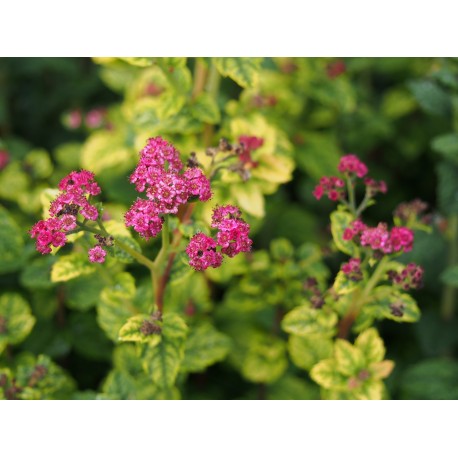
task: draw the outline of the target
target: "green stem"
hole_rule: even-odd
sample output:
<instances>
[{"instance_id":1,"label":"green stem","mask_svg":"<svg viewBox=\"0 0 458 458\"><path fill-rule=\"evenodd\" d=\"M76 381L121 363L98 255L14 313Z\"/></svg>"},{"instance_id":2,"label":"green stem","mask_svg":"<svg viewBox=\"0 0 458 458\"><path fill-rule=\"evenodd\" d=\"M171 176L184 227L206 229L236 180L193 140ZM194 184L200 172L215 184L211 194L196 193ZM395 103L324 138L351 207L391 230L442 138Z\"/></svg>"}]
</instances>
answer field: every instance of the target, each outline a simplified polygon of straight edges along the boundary
<instances>
[{"instance_id":1,"label":"green stem","mask_svg":"<svg viewBox=\"0 0 458 458\"><path fill-rule=\"evenodd\" d=\"M365 195L362 201L356 211L356 217L359 217L366 207L367 204L370 198L370 197L367 191L366 191Z\"/></svg>"},{"instance_id":2,"label":"green stem","mask_svg":"<svg viewBox=\"0 0 458 458\"><path fill-rule=\"evenodd\" d=\"M458 215L454 214L449 219L449 231L450 241L448 261L448 267L455 266L458 262ZM442 315L445 320L451 320L455 311L455 304L456 290L454 286L450 285L446 285L443 290L441 309Z\"/></svg>"},{"instance_id":3,"label":"green stem","mask_svg":"<svg viewBox=\"0 0 458 458\"><path fill-rule=\"evenodd\" d=\"M164 304L164 297L166 282L167 282L166 273L163 272L164 262L167 256L170 244L170 240L168 216L165 215L162 231L162 246L154 262L154 266L151 271L155 297L155 302L160 312L162 313Z\"/></svg>"},{"instance_id":4,"label":"green stem","mask_svg":"<svg viewBox=\"0 0 458 458\"><path fill-rule=\"evenodd\" d=\"M380 262L362 291L358 290L355 295L349 309L346 314L339 323L338 328L338 337L340 338L347 339L350 330L362 307L366 302L372 290L376 287L385 271L386 265L389 261L389 257L384 257Z\"/></svg>"},{"instance_id":5,"label":"green stem","mask_svg":"<svg viewBox=\"0 0 458 458\"><path fill-rule=\"evenodd\" d=\"M353 182L352 180L348 175L346 180L348 191L350 209L353 214L353 215L357 216L356 213L355 195L354 191Z\"/></svg>"}]
</instances>

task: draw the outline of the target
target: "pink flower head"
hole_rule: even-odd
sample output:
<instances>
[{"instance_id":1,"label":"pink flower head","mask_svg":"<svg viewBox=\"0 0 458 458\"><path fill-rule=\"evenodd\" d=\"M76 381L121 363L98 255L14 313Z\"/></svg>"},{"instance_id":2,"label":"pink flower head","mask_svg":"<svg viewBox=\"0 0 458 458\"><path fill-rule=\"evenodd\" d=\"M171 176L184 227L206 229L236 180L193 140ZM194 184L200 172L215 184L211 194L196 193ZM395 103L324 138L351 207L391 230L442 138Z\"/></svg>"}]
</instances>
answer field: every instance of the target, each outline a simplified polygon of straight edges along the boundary
<instances>
[{"instance_id":1,"label":"pink flower head","mask_svg":"<svg viewBox=\"0 0 458 458\"><path fill-rule=\"evenodd\" d=\"M367 166L362 162L359 159L356 155L350 154L349 155L343 156L340 161L338 166L338 170L342 173L348 172L349 173L353 173L360 178L364 177L367 174L368 170Z\"/></svg>"},{"instance_id":2,"label":"pink flower head","mask_svg":"<svg viewBox=\"0 0 458 458\"><path fill-rule=\"evenodd\" d=\"M368 227L359 219L352 222L349 227L344 230L343 236L343 240L347 240L345 241L351 240L355 237L360 235L362 231L366 229Z\"/></svg>"},{"instance_id":3,"label":"pink flower head","mask_svg":"<svg viewBox=\"0 0 458 458\"><path fill-rule=\"evenodd\" d=\"M192 237L186 249L186 253L188 254L190 266L199 271L207 269L209 267L217 268L221 265L223 258L222 254L216 251L217 244L214 239L202 233L198 233Z\"/></svg>"},{"instance_id":4,"label":"pink flower head","mask_svg":"<svg viewBox=\"0 0 458 458\"><path fill-rule=\"evenodd\" d=\"M66 117L65 115L65 124L66 124L68 128L73 129L71 130L78 129L81 125L82 121L82 117L81 110L77 109L70 111Z\"/></svg>"},{"instance_id":5,"label":"pink flower head","mask_svg":"<svg viewBox=\"0 0 458 458\"><path fill-rule=\"evenodd\" d=\"M32 228L29 233L30 233L31 237L36 239L36 247L37 251L43 254L48 254L52 251L51 246L58 247L64 246L67 240L66 237L65 232L62 232L63 228L63 223L57 218L50 218L47 220L42 220L37 222Z\"/></svg>"},{"instance_id":6,"label":"pink flower head","mask_svg":"<svg viewBox=\"0 0 458 458\"><path fill-rule=\"evenodd\" d=\"M358 281L362 279L361 265L361 260L358 258L352 258L347 262L349 263L344 263L341 268L342 272L351 280L356 281Z\"/></svg>"},{"instance_id":7,"label":"pink flower head","mask_svg":"<svg viewBox=\"0 0 458 458\"><path fill-rule=\"evenodd\" d=\"M190 196L197 196L200 201L208 201L212 195L210 182L207 177L203 174L202 170L196 167L188 168L183 175L187 182L187 189Z\"/></svg>"},{"instance_id":8,"label":"pink flower head","mask_svg":"<svg viewBox=\"0 0 458 458\"><path fill-rule=\"evenodd\" d=\"M391 229L390 236L390 241L393 252L397 252L402 251L407 252L412 250L413 246L414 235L412 230L405 227L395 227Z\"/></svg>"},{"instance_id":9,"label":"pink flower head","mask_svg":"<svg viewBox=\"0 0 458 458\"><path fill-rule=\"evenodd\" d=\"M367 228L362 232L361 237L361 246L370 246L374 250L379 250L383 252L387 253L391 252L390 235L387 229L387 225L383 223L379 223L377 227L373 228Z\"/></svg>"},{"instance_id":10,"label":"pink flower head","mask_svg":"<svg viewBox=\"0 0 458 458\"><path fill-rule=\"evenodd\" d=\"M315 188L313 192L314 197L319 201L325 193L329 199L333 201L336 201L344 197L345 193L342 189L345 185L344 181L340 178L332 176L330 177L321 177L319 184Z\"/></svg>"},{"instance_id":11,"label":"pink flower head","mask_svg":"<svg viewBox=\"0 0 458 458\"><path fill-rule=\"evenodd\" d=\"M146 146L140 151L140 160L139 164L148 167L158 168L177 173L182 170L183 165L178 152L173 145L169 143L160 137L149 138Z\"/></svg>"},{"instance_id":12,"label":"pink flower head","mask_svg":"<svg viewBox=\"0 0 458 458\"><path fill-rule=\"evenodd\" d=\"M106 251L101 248L101 247L97 245L88 251L89 261L93 263L104 263L106 255Z\"/></svg>"},{"instance_id":13,"label":"pink flower head","mask_svg":"<svg viewBox=\"0 0 458 458\"><path fill-rule=\"evenodd\" d=\"M147 240L152 237L155 237L162 230L163 220L159 215L158 207L154 202L142 199L137 199L125 215L125 220L126 226L132 226L136 232L138 232L141 236Z\"/></svg>"}]
</instances>

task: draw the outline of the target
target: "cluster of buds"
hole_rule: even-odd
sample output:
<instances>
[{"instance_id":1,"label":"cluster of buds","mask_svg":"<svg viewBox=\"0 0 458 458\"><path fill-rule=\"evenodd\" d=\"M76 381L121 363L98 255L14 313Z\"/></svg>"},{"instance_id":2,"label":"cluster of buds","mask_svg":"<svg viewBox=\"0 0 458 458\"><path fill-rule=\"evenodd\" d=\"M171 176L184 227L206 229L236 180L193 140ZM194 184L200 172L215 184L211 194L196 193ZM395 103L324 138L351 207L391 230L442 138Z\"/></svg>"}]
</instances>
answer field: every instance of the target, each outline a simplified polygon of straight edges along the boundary
<instances>
[{"instance_id":1,"label":"cluster of buds","mask_svg":"<svg viewBox=\"0 0 458 458\"><path fill-rule=\"evenodd\" d=\"M196 270L204 270L210 267L216 268L220 266L223 260L223 254L231 258L241 252L249 252L251 249L252 241L248 236L249 230L249 226L241 217L241 212L238 207L230 205L216 207L213 212L211 226L218 230L215 239L200 232L192 237L186 249L189 259L189 264ZM220 247L220 251L216 250Z\"/></svg>"},{"instance_id":2,"label":"cluster of buds","mask_svg":"<svg viewBox=\"0 0 458 458\"><path fill-rule=\"evenodd\" d=\"M235 145L231 145L226 139L222 138L219 143L218 147L207 148L206 155L212 157L212 165L217 165L216 171L224 168L236 173L241 177L243 181L247 181L251 176L250 170L256 168L260 164L252 158L252 153L263 145L264 141L262 138L244 135L239 137L238 141L239 143ZM227 161L232 158L236 158L237 159L235 163L227 163ZM222 157L218 161L217 157L221 155ZM219 165L223 163L227 164L225 166Z\"/></svg>"},{"instance_id":3,"label":"cluster of buds","mask_svg":"<svg viewBox=\"0 0 458 458\"><path fill-rule=\"evenodd\" d=\"M351 258L348 262L343 264L341 268L342 271L347 277L348 278L353 281L360 281L363 277L361 269L361 260L358 258Z\"/></svg>"},{"instance_id":4,"label":"cluster of buds","mask_svg":"<svg viewBox=\"0 0 458 458\"><path fill-rule=\"evenodd\" d=\"M321 309L325 303L323 295L318 286L318 283L315 277L310 277L305 281L303 286L305 291L311 292L310 299L313 308L317 309Z\"/></svg>"},{"instance_id":5,"label":"cluster of buds","mask_svg":"<svg viewBox=\"0 0 458 458\"><path fill-rule=\"evenodd\" d=\"M72 172L59 182L59 188L61 192L51 203L49 214L50 218L39 221L34 225L30 231L31 238L36 238L36 250L43 254L49 254L52 250L51 246L56 247L61 247L65 245L67 241L67 233L77 227L76 219L79 212L86 219L93 220L97 220L98 216L98 211L96 207L90 204L87 196L93 196L97 195L101 192L100 188L94 179L94 173L83 170L79 172Z\"/></svg>"},{"instance_id":6,"label":"cluster of buds","mask_svg":"<svg viewBox=\"0 0 458 458\"><path fill-rule=\"evenodd\" d=\"M314 197L319 201L325 193L330 200L335 201L345 198L345 192L342 188L345 186L345 182L341 178L330 176L332 177L321 177L319 184L315 188L313 192Z\"/></svg>"},{"instance_id":7,"label":"cluster of buds","mask_svg":"<svg viewBox=\"0 0 458 458\"><path fill-rule=\"evenodd\" d=\"M339 172L346 178L350 179L351 187L355 186L353 180L356 178L364 179L363 182L366 188L366 194L368 198L372 197L378 193L387 193L387 184L383 181L378 181L369 177L363 178L368 174L368 167L353 154L350 154L342 157L337 167ZM330 177L321 177L319 184L314 188L313 195L319 201L323 195L327 195L330 200L335 201L339 200L343 202L346 197L346 192L342 189L345 185L345 181L341 178L332 176Z\"/></svg>"},{"instance_id":8,"label":"cluster of buds","mask_svg":"<svg viewBox=\"0 0 458 458\"><path fill-rule=\"evenodd\" d=\"M399 285L405 290L414 289L420 289L423 285L423 279L424 269L414 263L409 263L402 271L398 273L392 270L387 272L389 278L394 284Z\"/></svg>"},{"instance_id":9,"label":"cluster of buds","mask_svg":"<svg viewBox=\"0 0 458 458\"><path fill-rule=\"evenodd\" d=\"M112 236L108 236L106 237L99 234L95 234L94 237L99 242L91 249L90 249L88 253L90 262L96 263L104 263L106 255L106 251L101 247L108 247L113 246L114 240Z\"/></svg>"},{"instance_id":10,"label":"cluster of buds","mask_svg":"<svg viewBox=\"0 0 458 458\"><path fill-rule=\"evenodd\" d=\"M147 199L138 198L125 215L125 223L146 239L156 236L162 229L163 219L161 215L166 214L176 214L180 205L187 203L190 199L197 199L201 201L207 201L212 197L210 183L196 162L189 163L185 171L181 173L184 167L177 150L170 144L160 137L149 139L147 144L140 153L140 160L129 181L134 184L138 192L146 192Z\"/></svg>"},{"instance_id":11,"label":"cluster of buds","mask_svg":"<svg viewBox=\"0 0 458 458\"><path fill-rule=\"evenodd\" d=\"M430 223L431 215L424 215L424 212L428 209L428 204L424 202L419 199L416 199L410 202L404 202L398 205L395 210L393 214L395 219L397 219L403 224L409 224L418 220L424 223Z\"/></svg>"}]
</instances>

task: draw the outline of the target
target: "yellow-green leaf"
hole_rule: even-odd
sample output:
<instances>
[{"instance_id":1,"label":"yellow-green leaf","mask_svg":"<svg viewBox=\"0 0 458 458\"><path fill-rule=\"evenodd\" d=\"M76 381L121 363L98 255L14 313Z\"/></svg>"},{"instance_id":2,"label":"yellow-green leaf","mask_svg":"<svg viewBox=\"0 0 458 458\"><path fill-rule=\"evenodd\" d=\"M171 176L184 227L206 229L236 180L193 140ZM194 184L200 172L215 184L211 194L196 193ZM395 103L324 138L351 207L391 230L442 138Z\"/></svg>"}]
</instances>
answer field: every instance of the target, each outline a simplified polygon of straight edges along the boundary
<instances>
[{"instance_id":1,"label":"yellow-green leaf","mask_svg":"<svg viewBox=\"0 0 458 458\"><path fill-rule=\"evenodd\" d=\"M361 350L367 363L373 363L382 361L385 355L385 347L383 341L375 328L371 328L366 330L358 336L355 342L355 346Z\"/></svg>"},{"instance_id":2,"label":"yellow-green leaf","mask_svg":"<svg viewBox=\"0 0 458 458\"><path fill-rule=\"evenodd\" d=\"M64 282L78 277L82 275L87 275L95 272L95 266L89 262L87 255L82 253L73 253L68 255L62 256L53 264L51 271L51 280L54 282Z\"/></svg>"},{"instance_id":3,"label":"yellow-green leaf","mask_svg":"<svg viewBox=\"0 0 458 458\"><path fill-rule=\"evenodd\" d=\"M330 215L331 223L331 230L334 242L337 248L344 253L355 257L358 253L358 249L356 245L351 241L343 240L343 234L345 229L349 227L354 218L350 213L343 211L335 211Z\"/></svg>"},{"instance_id":4,"label":"yellow-green leaf","mask_svg":"<svg viewBox=\"0 0 458 458\"><path fill-rule=\"evenodd\" d=\"M317 335L309 336L299 336L293 335L289 337L288 344L288 349L291 359L296 366L305 370L309 370L320 361L332 357L333 351L333 342L329 337Z\"/></svg>"},{"instance_id":5,"label":"yellow-green leaf","mask_svg":"<svg viewBox=\"0 0 458 458\"><path fill-rule=\"evenodd\" d=\"M314 334L332 336L335 332L335 326L337 323L338 317L334 312L321 309L314 309L307 305L297 307L285 315L281 325L283 330L288 333L300 336L309 336Z\"/></svg>"},{"instance_id":6,"label":"yellow-green leaf","mask_svg":"<svg viewBox=\"0 0 458 458\"><path fill-rule=\"evenodd\" d=\"M243 87L252 87L257 85L259 80L259 74L263 58L243 57L225 57L221 58L212 58L219 72L224 76L228 76Z\"/></svg>"},{"instance_id":7,"label":"yellow-green leaf","mask_svg":"<svg viewBox=\"0 0 458 458\"><path fill-rule=\"evenodd\" d=\"M332 359L326 359L321 361L317 364L311 369L310 376L316 383L324 388L329 389L345 390L347 385L346 384L346 378L342 374L337 371L335 361Z\"/></svg>"},{"instance_id":8,"label":"yellow-green leaf","mask_svg":"<svg viewBox=\"0 0 458 458\"><path fill-rule=\"evenodd\" d=\"M0 207L0 274L13 271L19 268L23 261L22 256L24 245L21 235L22 231L10 215L8 211L1 206Z\"/></svg>"},{"instance_id":9,"label":"yellow-green leaf","mask_svg":"<svg viewBox=\"0 0 458 458\"><path fill-rule=\"evenodd\" d=\"M337 339L334 346L334 356L336 365L336 369L342 374L348 376L356 374L359 370L363 368L364 364L364 358L361 350L352 345L348 341L341 339Z\"/></svg>"},{"instance_id":10,"label":"yellow-green leaf","mask_svg":"<svg viewBox=\"0 0 458 458\"><path fill-rule=\"evenodd\" d=\"M205 93L205 92L198 95L194 101L191 106L191 113L194 117L200 121L210 124L216 124L220 122L220 111L217 102L209 93Z\"/></svg>"},{"instance_id":11,"label":"yellow-green leaf","mask_svg":"<svg viewBox=\"0 0 458 458\"><path fill-rule=\"evenodd\" d=\"M153 323L159 328L157 334L151 333L151 334L142 332L142 328L145 322L153 324L152 320L150 315L143 314L139 314L129 318L119 331L119 341L126 341L144 343L148 343L153 346L158 344L161 340L160 333L160 322Z\"/></svg>"},{"instance_id":12,"label":"yellow-green leaf","mask_svg":"<svg viewBox=\"0 0 458 458\"><path fill-rule=\"evenodd\" d=\"M386 360L382 361L373 363L369 366L369 369L374 379L381 379L386 378L389 376L393 369L395 364L394 361L390 360Z\"/></svg>"}]
</instances>

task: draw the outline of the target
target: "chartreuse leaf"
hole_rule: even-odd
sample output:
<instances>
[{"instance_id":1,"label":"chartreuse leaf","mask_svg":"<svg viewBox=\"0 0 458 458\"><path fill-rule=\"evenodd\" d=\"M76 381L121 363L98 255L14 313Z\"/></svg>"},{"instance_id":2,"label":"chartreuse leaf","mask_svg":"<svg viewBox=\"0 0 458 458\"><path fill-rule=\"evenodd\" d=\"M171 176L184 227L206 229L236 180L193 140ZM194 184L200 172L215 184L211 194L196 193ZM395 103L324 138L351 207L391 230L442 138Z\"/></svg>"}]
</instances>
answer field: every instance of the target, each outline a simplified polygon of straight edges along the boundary
<instances>
[{"instance_id":1,"label":"chartreuse leaf","mask_svg":"<svg viewBox=\"0 0 458 458\"><path fill-rule=\"evenodd\" d=\"M334 357L336 364L336 369L342 374L348 376L355 374L358 370L363 368L364 364L364 359L362 351L358 348L352 345L348 341L341 339L337 339L334 346Z\"/></svg>"},{"instance_id":2,"label":"chartreuse leaf","mask_svg":"<svg viewBox=\"0 0 458 458\"><path fill-rule=\"evenodd\" d=\"M362 353L365 359L366 363L377 363L382 361L385 355L385 347L383 341L375 328L370 328L365 331L358 336L355 342L355 347L359 349Z\"/></svg>"},{"instance_id":3,"label":"chartreuse leaf","mask_svg":"<svg viewBox=\"0 0 458 458\"><path fill-rule=\"evenodd\" d=\"M56 364L46 355L39 355L36 360L28 364L23 364L18 367L16 375L17 384L23 388L20 394L21 399L34 400L56 400L69 399L76 386L72 378L60 367Z\"/></svg>"},{"instance_id":4,"label":"chartreuse leaf","mask_svg":"<svg viewBox=\"0 0 458 458\"><path fill-rule=\"evenodd\" d=\"M282 376L286 370L288 363L286 356L285 345L281 340L272 338L258 341L253 344L248 350L243 361L241 371L243 376L250 381L256 383L272 383Z\"/></svg>"},{"instance_id":5,"label":"chartreuse leaf","mask_svg":"<svg viewBox=\"0 0 458 458\"><path fill-rule=\"evenodd\" d=\"M332 288L335 293L339 295L344 295L349 293L358 287L359 283L350 279L343 271L339 271L336 277Z\"/></svg>"},{"instance_id":6,"label":"chartreuse leaf","mask_svg":"<svg viewBox=\"0 0 458 458\"><path fill-rule=\"evenodd\" d=\"M334 359L326 359L321 361L317 364L311 369L310 376L316 383L324 388L329 389L347 390L347 380L345 376L338 371L335 363Z\"/></svg>"},{"instance_id":7,"label":"chartreuse leaf","mask_svg":"<svg viewBox=\"0 0 458 458\"><path fill-rule=\"evenodd\" d=\"M3 169L0 175L0 198L11 201L18 201L22 195L24 195L28 191L30 184L30 179L24 171L20 162L16 161L11 163Z\"/></svg>"},{"instance_id":8,"label":"chartreuse leaf","mask_svg":"<svg viewBox=\"0 0 458 458\"><path fill-rule=\"evenodd\" d=\"M308 371L316 364L320 361L331 357L333 353L333 341L328 337L319 335L303 336L291 335L288 340L288 350L294 364L298 367Z\"/></svg>"},{"instance_id":9,"label":"chartreuse leaf","mask_svg":"<svg viewBox=\"0 0 458 458\"><path fill-rule=\"evenodd\" d=\"M392 371L395 365L393 361L389 360L383 360L385 361L376 362L369 365L369 370L372 375L372 378L377 379L383 379L388 377Z\"/></svg>"},{"instance_id":10,"label":"chartreuse leaf","mask_svg":"<svg viewBox=\"0 0 458 458\"><path fill-rule=\"evenodd\" d=\"M338 317L334 312L322 309L314 309L307 305L302 305L304 306L297 307L285 315L281 324L283 330L288 333L300 336L309 336L313 334L332 336L335 332L335 326L337 323Z\"/></svg>"},{"instance_id":11,"label":"chartreuse leaf","mask_svg":"<svg viewBox=\"0 0 458 458\"><path fill-rule=\"evenodd\" d=\"M129 318L125 324L121 328L119 332L119 340L122 341L131 342L148 343L153 346L158 344L161 340L160 335L160 322L156 320L152 320L150 315L140 314ZM157 333L150 333L142 330L145 326L145 322L158 327Z\"/></svg>"},{"instance_id":12,"label":"chartreuse leaf","mask_svg":"<svg viewBox=\"0 0 458 458\"><path fill-rule=\"evenodd\" d=\"M25 339L32 329L36 321L32 314L28 303L17 293L5 293L0 298L0 354L6 346L6 345L19 343Z\"/></svg>"},{"instance_id":13,"label":"chartreuse leaf","mask_svg":"<svg viewBox=\"0 0 458 458\"><path fill-rule=\"evenodd\" d=\"M97 320L100 326L105 332L109 338L116 342L118 341L118 333L121 328L131 316L139 312L133 307L133 300L136 292L134 279L132 275L126 272L115 275L113 285L105 287L102 291L97 306Z\"/></svg>"},{"instance_id":14,"label":"chartreuse leaf","mask_svg":"<svg viewBox=\"0 0 458 458\"><path fill-rule=\"evenodd\" d=\"M357 257L358 249L356 245L351 241L343 240L343 234L345 229L349 227L354 218L350 213L343 211L338 210L331 213L330 220L331 218L331 230L334 242L337 248L344 253L353 256Z\"/></svg>"},{"instance_id":15,"label":"chartreuse leaf","mask_svg":"<svg viewBox=\"0 0 458 458\"><path fill-rule=\"evenodd\" d=\"M189 372L198 372L203 371L206 367L224 359L231 349L231 341L227 336L219 332L209 323L204 323L193 328L186 342L184 358L181 368L181 370Z\"/></svg>"},{"instance_id":16,"label":"chartreuse leaf","mask_svg":"<svg viewBox=\"0 0 458 458\"><path fill-rule=\"evenodd\" d=\"M203 92L196 97L191 106L191 113L194 117L200 121L210 124L215 124L219 123L221 118L219 108L217 103L215 99L208 93Z\"/></svg>"},{"instance_id":17,"label":"chartreuse leaf","mask_svg":"<svg viewBox=\"0 0 458 458\"><path fill-rule=\"evenodd\" d=\"M120 261L125 263L129 263L133 261L132 256L119 247L116 243L117 240L127 245L131 248L138 252L142 252L140 246L132 236L130 232L125 225L118 221L110 220L105 225L107 232L114 237L115 241L113 247L107 247L107 251L114 257Z\"/></svg>"},{"instance_id":18,"label":"chartreuse leaf","mask_svg":"<svg viewBox=\"0 0 458 458\"><path fill-rule=\"evenodd\" d=\"M78 277L82 275L87 275L95 272L96 267L90 263L86 254L80 253L72 253L72 254L61 256L53 265L51 271L51 281L56 282L64 282Z\"/></svg>"},{"instance_id":19,"label":"chartreuse leaf","mask_svg":"<svg viewBox=\"0 0 458 458\"><path fill-rule=\"evenodd\" d=\"M238 184L240 183L235 184L230 188L233 196L236 200L241 209L258 218L262 218L265 213L265 202L264 197L259 187L255 183L249 182Z\"/></svg>"},{"instance_id":20,"label":"chartreuse leaf","mask_svg":"<svg viewBox=\"0 0 458 458\"><path fill-rule=\"evenodd\" d=\"M165 314L163 318L162 337L160 343L153 347L149 346L145 352L144 363L144 367L154 383L162 390L166 390L173 386L179 371L181 363L184 357L185 342L188 331L186 323L176 314Z\"/></svg>"},{"instance_id":21,"label":"chartreuse leaf","mask_svg":"<svg viewBox=\"0 0 458 458\"><path fill-rule=\"evenodd\" d=\"M415 301L410 295L401 293L389 286L381 286L374 289L371 295L370 301L364 305L368 312L373 313L376 318L380 319L384 318L399 322L415 322L419 320L420 316L420 311Z\"/></svg>"},{"instance_id":22,"label":"chartreuse leaf","mask_svg":"<svg viewBox=\"0 0 458 458\"><path fill-rule=\"evenodd\" d=\"M150 66L154 64L156 59L152 57L120 57L119 59L123 60L132 65L142 67L146 67Z\"/></svg>"},{"instance_id":23,"label":"chartreuse leaf","mask_svg":"<svg viewBox=\"0 0 458 458\"><path fill-rule=\"evenodd\" d=\"M212 58L219 72L224 76L228 76L242 87L252 87L257 85L259 80L259 74L263 58L250 58L225 57L221 58Z\"/></svg>"},{"instance_id":24,"label":"chartreuse leaf","mask_svg":"<svg viewBox=\"0 0 458 458\"><path fill-rule=\"evenodd\" d=\"M1 206L0 207L0 274L3 273L11 272L19 268L19 267L23 261L22 256L24 245L21 235L22 232L7 210Z\"/></svg>"}]
</instances>

